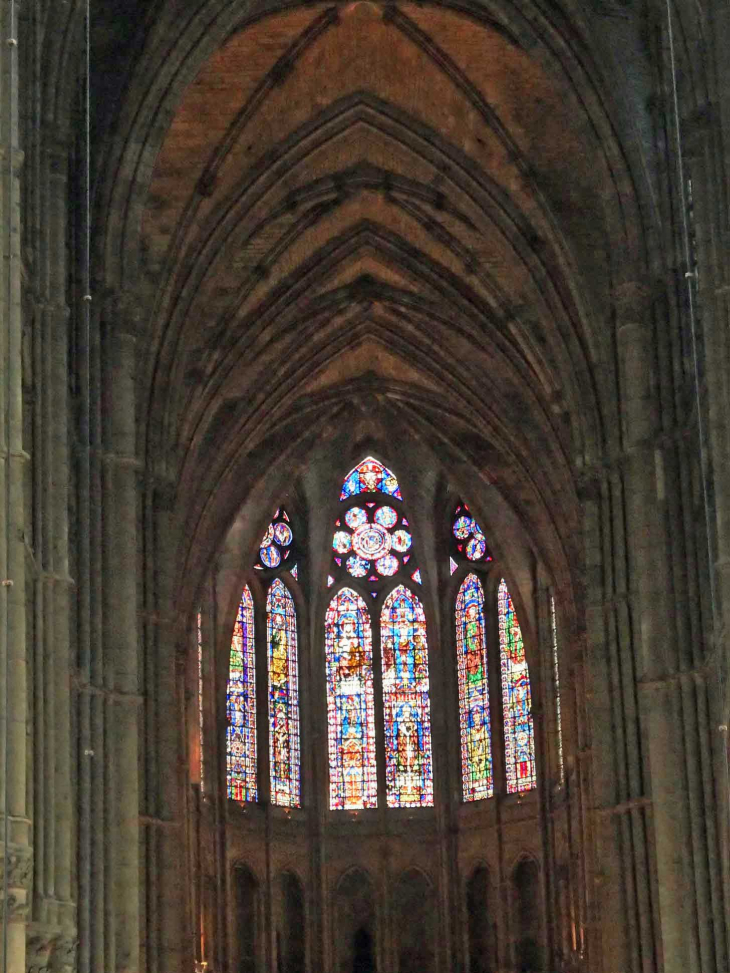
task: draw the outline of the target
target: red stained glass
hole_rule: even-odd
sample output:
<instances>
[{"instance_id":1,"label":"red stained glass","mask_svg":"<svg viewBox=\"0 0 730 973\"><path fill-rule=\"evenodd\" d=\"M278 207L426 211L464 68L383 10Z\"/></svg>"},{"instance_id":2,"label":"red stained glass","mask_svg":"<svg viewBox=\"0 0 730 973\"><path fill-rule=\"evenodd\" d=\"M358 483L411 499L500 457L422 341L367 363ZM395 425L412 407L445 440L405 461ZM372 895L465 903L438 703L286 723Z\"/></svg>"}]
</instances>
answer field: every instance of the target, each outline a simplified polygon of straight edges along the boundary
<instances>
[{"instance_id":1,"label":"red stained glass","mask_svg":"<svg viewBox=\"0 0 730 973\"><path fill-rule=\"evenodd\" d=\"M498 609L505 744L505 761L508 793L522 792L536 787L536 773L534 739L529 673L520 626L505 580L501 579L498 593Z\"/></svg>"},{"instance_id":2,"label":"red stained glass","mask_svg":"<svg viewBox=\"0 0 730 973\"><path fill-rule=\"evenodd\" d=\"M399 585L386 599L381 616L383 695L385 727L387 803L389 807L433 806L433 785L427 640L425 615L420 601L408 588Z\"/></svg>"},{"instance_id":3,"label":"red stained glass","mask_svg":"<svg viewBox=\"0 0 730 973\"><path fill-rule=\"evenodd\" d=\"M271 584L267 599L267 623L270 767L271 799L273 804L286 807L300 807L300 753L297 626L294 602L289 591L279 578Z\"/></svg>"},{"instance_id":4,"label":"red stained glass","mask_svg":"<svg viewBox=\"0 0 730 973\"><path fill-rule=\"evenodd\" d=\"M494 792L488 683L487 647L484 611L484 595L482 586L475 574L469 574L462 583L456 601L456 629L460 714L463 795L466 802L492 797Z\"/></svg>"},{"instance_id":5,"label":"red stained glass","mask_svg":"<svg viewBox=\"0 0 730 973\"><path fill-rule=\"evenodd\" d=\"M377 807L377 774L376 769L371 626L368 608L361 596L351 589L343 587L330 602L325 621L325 647L327 675L328 722L331 809L354 809Z\"/></svg>"},{"instance_id":6,"label":"red stained glass","mask_svg":"<svg viewBox=\"0 0 730 973\"><path fill-rule=\"evenodd\" d=\"M253 598L247 585L243 590L238 610L231 643L227 697L227 791L229 797L239 802L257 801L256 702L256 689Z\"/></svg>"}]
</instances>

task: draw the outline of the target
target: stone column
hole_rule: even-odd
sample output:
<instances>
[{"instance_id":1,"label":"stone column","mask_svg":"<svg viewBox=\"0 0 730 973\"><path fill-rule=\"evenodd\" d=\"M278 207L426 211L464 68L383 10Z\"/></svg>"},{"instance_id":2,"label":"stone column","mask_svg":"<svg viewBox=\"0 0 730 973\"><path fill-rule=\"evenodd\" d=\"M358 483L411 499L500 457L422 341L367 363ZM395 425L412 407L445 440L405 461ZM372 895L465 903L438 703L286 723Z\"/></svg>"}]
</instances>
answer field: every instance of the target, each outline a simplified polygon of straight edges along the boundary
<instances>
[{"instance_id":1,"label":"stone column","mask_svg":"<svg viewBox=\"0 0 730 973\"><path fill-rule=\"evenodd\" d=\"M104 431L104 535L103 558L104 576L109 582L104 589L104 639L109 661L105 669L105 706L110 746L106 795L111 804L107 854L112 909L107 918L108 941L106 973L135 973L139 968L139 839L138 730L139 681L138 672L137 532L138 468L136 450L135 379L135 331L132 316L118 300L111 300L105 309L103 333L105 352L105 415L109 419Z\"/></svg>"},{"instance_id":2,"label":"stone column","mask_svg":"<svg viewBox=\"0 0 730 973\"><path fill-rule=\"evenodd\" d=\"M23 449L22 390L21 240L19 180L23 157L19 145L18 120L18 69L16 21L10 24L10 5L5 3L0 12L0 138L0 226L2 253L0 276L0 827L0 843L3 853L2 896L0 914L3 930L7 922L7 942L0 931L0 956L7 956L7 973L25 973L25 949L30 871L30 828L26 803L27 723L25 537L26 519L23 487L27 457Z\"/></svg>"},{"instance_id":3,"label":"stone column","mask_svg":"<svg viewBox=\"0 0 730 973\"><path fill-rule=\"evenodd\" d=\"M687 930L695 926L691 877L687 872L687 852L692 836L688 833L681 767L683 763L680 710L672 677L676 671L676 638L672 617L667 570L670 549L664 512L663 450L656 437L660 432L657 396L658 373L650 297L640 284L626 284L619 292L618 343L625 471L626 539L629 557L630 631L636 673L642 752L647 777L637 765L634 775L634 787L644 778L644 788L651 786L651 794L637 794L632 786L630 818L639 817L653 836L657 878L657 912L653 915L660 931L664 973L681 973L699 968ZM651 938L651 880L640 861L633 861L641 945ZM644 969L654 969L656 958L644 956ZM645 821L648 797L651 801L651 817Z\"/></svg>"}]
</instances>

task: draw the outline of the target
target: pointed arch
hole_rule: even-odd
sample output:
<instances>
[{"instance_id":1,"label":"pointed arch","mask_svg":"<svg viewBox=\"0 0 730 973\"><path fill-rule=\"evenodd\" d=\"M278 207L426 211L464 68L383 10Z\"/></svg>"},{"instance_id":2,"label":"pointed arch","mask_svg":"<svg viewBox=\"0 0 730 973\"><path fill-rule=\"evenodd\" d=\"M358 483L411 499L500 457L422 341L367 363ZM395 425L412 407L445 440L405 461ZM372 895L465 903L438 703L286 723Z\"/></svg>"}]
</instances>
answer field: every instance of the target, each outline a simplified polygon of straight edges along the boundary
<instances>
[{"instance_id":1,"label":"pointed arch","mask_svg":"<svg viewBox=\"0 0 730 973\"><path fill-rule=\"evenodd\" d=\"M466 802L492 797L494 792L488 680L488 665L483 586L476 575L471 572L464 580L457 595L455 610L458 670L463 797Z\"/></svg>"},{"instance_id":2,"label":"pointed arch","mask_svg":"<svg viewBox=\"0 0 730 973\"><path fill-rule=\"evenodd\" d=\"M505 763L508 793L517 793L536 788L536 774L535 751L529 671L520 626L506 583L502 578L498 591L498 605L500 656L505 744Z\"/></svg>"},{"instance_id":3,"label":"pointed arch","mask_svg":"<svg viewBox=\"0 0 730 973\"><path fill-rule=\"evenodd\" d=\"M345 587L339 590L331 600L325 619L325 647L327 674L327 694L331 809L352 809L373 808L377 806L377 785L371 627L369 611L362 597L353 589Z\"/></svg>"},{"instance_id":4,"label":"pointed arch","mask_svg":"<svg viewBox=\"0 0 730 973\"><path fill-rule=\"evenodd\" d=\"M402 499L398 482L394 474L373 457L367 457L346 476L339 499L342 501L361 493L371 493L380 492L398 499Z\"/></svg>"},{"instance_id":5,"label":"pointed arch","mask_svg":"<svg viewBox=\"0 0 730 973\"><path fill-rule=\"evenodd\" d=\"M256 686L254 627L254 608L252 595L249 587L245 586L242 592L231 642L227 694L227 796L241 803L257 800Z\"/></svg>"},{"instance_id":6,"label":"pointed arch","mask_svg":"<svg viewBox=\"0 0 730 973\"><path fill-rule=\"evenodd\" d=\"M285 584L278 578L271 583L267 598L267 629L271 803L286 807L301 807L300 784L300 747L297 622L293 598Z\"/></svg>"},{"instance_id":7,"label":"pointed arch","mask_svg":"<svg viewBox=\"0 0 730 973\"><path fill-rule=\"evenodd\" d=\"M394 807L432 806L434 802L433 784L427 636L425 614L419 598L407 586L401 585L394 589L386 599L381 614L381 630L387 805Z\"/></svg>"}]
</instances>

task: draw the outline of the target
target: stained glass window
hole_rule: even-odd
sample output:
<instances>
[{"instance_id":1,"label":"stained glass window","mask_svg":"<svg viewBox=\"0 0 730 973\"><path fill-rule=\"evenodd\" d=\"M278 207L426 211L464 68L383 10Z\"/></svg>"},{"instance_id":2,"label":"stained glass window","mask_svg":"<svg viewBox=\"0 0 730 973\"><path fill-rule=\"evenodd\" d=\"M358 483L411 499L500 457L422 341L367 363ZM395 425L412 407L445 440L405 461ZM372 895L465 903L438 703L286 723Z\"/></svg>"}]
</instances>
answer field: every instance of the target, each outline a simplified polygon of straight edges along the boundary
<instances>
[{"instance_id":1,"label":"stained glass window","mask_svg":"<svg viewBox=\"0 0 730 973\"><path fill-rule=\"evenodd\" d=\"M284 508L278 508L275 513L273 518L260 542L257 560L254 566L257 570L269 569L273 571L279 568L286 563L292 553L294 536L289 518Z\"/></svg>"},{"instance_id":2,"label":"stained glass window","mask_svg":"<svg viewBox=\"0 0 730 973\"><path fill-rule=\"evenodd\" d=\"M277 578L271 584L267 599L267 624L271 800L273 804L288 807L300 807L300 755L297 630L295 608L291 594L281 580Z\"/></svg>"},{"instance_id":3,"label":"stained glass window","mask_svg":"<svg viewBox=\"0 0 730 973\"><path fill-rule=\"evenodd\" d=\"M465 802L492 797L494 793L488 683L487 648L484 611L484 592L479 580L473 572L464 579L456 599L456 629L460 715L463 792Z\"/></svg>"},{"instance_id":4,"label":"stained glass window","mask_svg":"<svg viewBox=\"0 0 730 973\"><path fill-rule=\"evenodd\" d=\"M479 524L472 516L468 506L463 503L459 503L456 508L453 519L452 528L452 536L453 554L473 562L487 562L492 560L485 536ZM452 556L451 561L451 574L457 568Z\"/></svg>"},{"instance_id":5,"label":"stained glass window","mask_svg":"<svg viewBox=\"0 0 730 973\"><path fill-rule=\"evenodd\" d=\"M498 592L498 609L505 744L505 759L508 793L522 792L536 787L536 773L533 722L531 710L531 692L528 668L520 626L505 580L501 579Z\"/></svg>"},{"instance_id":6,"label":"stained glass window","mask_svg":"<svg viewBox=\"0 0 730 973\"><path fill-rule=\"evenodd\" d=\"M564 766L562 732L562 720L558 654L558 636L555 603L554 597L550 597L550 603L553 665L553 670L555 701L555 709L559 782L564 783Z\"/></svg>"},{"instance_id":7,"label":"stained glass window","mask_svg":"<svg viewBox=\"0 0 730 973\"><path fill-rule=\"evenodd\" d=\"M198 667L198 699L199 721L199 747L200 751L199 770L200 788L204 790L205 779L204 770L204 731L203 688L203 657L202 622L202 614L200 610L197 613L197 645Z\"/></svg>"},{"instance_id":8,"label":"stained glass window","mask_svg":"<svg viewBox=\"0 0 730 973\"><path fill-rule=\"evenodd\" d=\"M255 654L254 633L254 614L253 601L250 589L246 586L243 590L238 610L231 643L227 695L227 789L229 797L239 802L257 801L256 700Z\"/></svg>"},{"instance_id":9,"label":"stained glass window","mask_svg":"<svg viewBox=\"0 0 730 973\"><path fill-rule=\"evenodd\" d=\"M344 482L340 497L341 501L362 493L380 492L391 496L397 499L402 499L397 479L393 473L372 457L367 457L349 473Z\"/></svg>"},{"instance_id":10,"label":"stained glass window","mask_svg":"<svg viewBox=\"0 0 730 973\"><path fill-rule=\"evenodd\" d=\"M395 588L386 599L381 613L381 628L387 803L389 807L433 806L433 786L427 637L424 611L420 601L407 587L402 585Z\"/></svg>"},{"instance_id":11,"label":"stained glass window","mask_svg":"<svg viewBox=\"0 0 730 973\"><path fill-rule=\"evenodd\" d=\"M378 590L388 586L389 580L408 568L408 576L418 584L422 584L422 576L418 566L412 530L400 503L394 504L394 500L403 501L395 475L371 456L354 469L346 479L340 499L348 502L336 520L332 543L332 559L329 578L333 578L332 585L342 580L350 584L352 578L364 580ZM376 500L363 500L360 493L383 494Z\"/></svg>"},{"instance_id":12,"label":"stained glass window","mask_svg":"<svg viewBox=\"0 0 730 973\"><path fill-rule=\"evenodd\" d=\"M377 780L375 746L371 625L368 608L360 595L348 587L339 590L330 603L325 619L325 641L327 681L330 788L330 809L354 809L377 807Z\"/></svg>"}]
</instances>

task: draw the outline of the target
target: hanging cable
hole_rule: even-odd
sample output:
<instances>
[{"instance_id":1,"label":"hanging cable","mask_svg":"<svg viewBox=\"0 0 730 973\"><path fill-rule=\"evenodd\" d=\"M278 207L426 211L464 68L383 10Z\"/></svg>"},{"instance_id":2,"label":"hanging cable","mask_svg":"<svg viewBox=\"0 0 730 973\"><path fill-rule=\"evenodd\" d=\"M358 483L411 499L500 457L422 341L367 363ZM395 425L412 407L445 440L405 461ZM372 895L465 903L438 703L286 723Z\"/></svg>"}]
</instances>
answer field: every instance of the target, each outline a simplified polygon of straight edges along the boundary
<instances>
[{"instance_id":1,"label":"hanging cable","mask_svg":"<svg viewBox=\"0 0 730 973\"><path fill-rule=\"evenodd\" d=\"M722 708L725 704L725 675L716 639L719 630L716 595L715 563L713 554L711 516L708 481L706 434L702 408L695 299L696 273L692 267L692 257L687 209L683 150L677 81L676 61L671 0L666 0L667 23L672 85L672 93L682 230L682 239L684 256L692 354L695 400L697 415L700 467L705 525L705 539L707 550L712 624L713 630L713 651L716 656L717 682ZM718 729L725 734L723 748L728 804L730 806L730 764L728 758L727 726L723 723Z\"/></svg>"},{"instance_id":2,"label":"hanging cable","mask_svg":"<svg viewBox=\"0 0 730 973\"><path fill-rule=\"evenodd\" d=\"M5 220L7 228L7 274L6 283L7 343L7 358L6 367L8 377L11 369L12 341L13 273L14 177L13 171L16 157L15 102L17 95L17 48L15 0L9 0L9 32L6 41L9 61L7 102L4 114L7 128L6 165L6 205ZM3 916L2 920L3 940L2 957L3 973L8 972L8 933L10 897L9 893L10 837L9 821L10 815L10 786L8 776L10 761L10 715L9 711L10 695L9 689L11 632L9 603L13 579L7 578L2 580L6 591L4 674L4 704L5 710L3 752ZM5 412L6 480L5 487L7 547L6 561L10 568L11 532L11 515L10 494L12 441L10 398L6 391Z\"/></svg>"}]
</instances>

